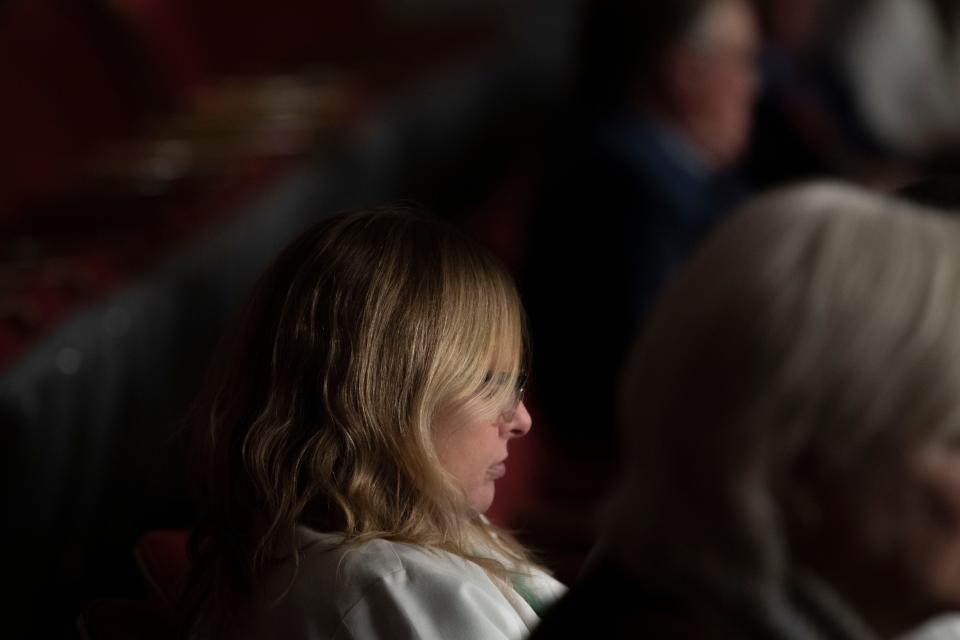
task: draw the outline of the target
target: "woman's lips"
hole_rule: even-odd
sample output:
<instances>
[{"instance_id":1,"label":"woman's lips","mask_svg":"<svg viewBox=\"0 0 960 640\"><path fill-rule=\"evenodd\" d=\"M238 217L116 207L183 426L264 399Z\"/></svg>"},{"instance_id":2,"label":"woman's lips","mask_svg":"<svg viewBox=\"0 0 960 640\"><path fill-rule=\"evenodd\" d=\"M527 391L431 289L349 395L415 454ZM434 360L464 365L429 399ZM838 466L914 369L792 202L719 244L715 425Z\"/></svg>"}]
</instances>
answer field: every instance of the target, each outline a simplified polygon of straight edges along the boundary
<instances>
[{"instance_id":1,"label":"woman's lips","mask_svg":"<svg viewBox=\"0 0 960 640\"><path fill-rule=\"evenodd\" d=\"M501 462L491 466L488 470L488 477L493 480L501 479L506 473L506 467L504 462Z\"/></svg>"}]
</instances>

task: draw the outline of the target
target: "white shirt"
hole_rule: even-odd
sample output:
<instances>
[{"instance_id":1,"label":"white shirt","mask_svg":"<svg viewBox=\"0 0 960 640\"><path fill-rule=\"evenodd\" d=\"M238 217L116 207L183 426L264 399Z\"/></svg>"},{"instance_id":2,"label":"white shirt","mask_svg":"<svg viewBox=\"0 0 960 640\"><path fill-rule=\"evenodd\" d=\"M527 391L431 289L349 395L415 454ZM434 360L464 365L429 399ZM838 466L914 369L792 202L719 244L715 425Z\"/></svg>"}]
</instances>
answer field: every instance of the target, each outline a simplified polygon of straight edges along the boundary
<instances>
[{"instance_id":1,"label":"white shirt","mask_svg":"<svg viewBox=\"0 0 960 640\"><path fill-rule=\"evenodd\" d=\"M337 547L338 537L299 526L298 531L302 552L299 569L294 576L292 559L285 560L267 579L264 599L254 605L248 615L237 620L238 627L230 636L248 639L272 638L306 640L435 640L516 640L526 637L540 620L538 615L519 593L509 588L500 589L479 565L455 555L418 546L376 539L356 547ZM562 584L537 569L522 577L522 590L546 605L556 600L565 590Z\"/></svg>"}]
</instances>

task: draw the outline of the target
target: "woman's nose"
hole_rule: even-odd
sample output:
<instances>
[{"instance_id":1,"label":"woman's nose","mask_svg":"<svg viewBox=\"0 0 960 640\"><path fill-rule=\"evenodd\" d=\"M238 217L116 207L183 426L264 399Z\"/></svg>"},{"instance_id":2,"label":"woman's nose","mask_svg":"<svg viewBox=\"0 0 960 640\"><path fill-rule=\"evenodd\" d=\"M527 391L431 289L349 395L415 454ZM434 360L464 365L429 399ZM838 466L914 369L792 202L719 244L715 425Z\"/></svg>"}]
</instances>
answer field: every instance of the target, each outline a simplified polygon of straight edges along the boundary
<instances>
[{"instance_id":1,"label":"woman's nose","mask_svg":"<svg viewBox=\"0 0 960 640\"><path fill-rule=\"evenodd\" d=\"M503 426L507 432L505 435L511 438L521 437L527 434L530 430L532 426L532 419L524 403L521 401L514 410L504 414L503 419Z\"/></svg>"}]
</instances>

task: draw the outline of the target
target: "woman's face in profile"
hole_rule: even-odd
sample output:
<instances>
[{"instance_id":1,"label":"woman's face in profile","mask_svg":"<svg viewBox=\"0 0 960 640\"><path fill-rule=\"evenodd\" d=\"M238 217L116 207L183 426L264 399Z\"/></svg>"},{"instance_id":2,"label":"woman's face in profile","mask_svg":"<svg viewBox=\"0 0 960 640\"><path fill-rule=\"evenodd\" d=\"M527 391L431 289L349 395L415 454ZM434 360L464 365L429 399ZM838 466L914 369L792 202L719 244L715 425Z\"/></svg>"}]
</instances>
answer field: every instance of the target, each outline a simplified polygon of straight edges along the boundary
<instances>
[{"instance_id":1,"label":"woman's face in profile","mask_svg":"<svg viewBox=\"0 0 960 640\"><path fill-rule=\"evenodd\" d=\"M434 443L442 466L456 481L465 494L470 508L475 512L481 514L487 511L493 502L495 491L495 482L506 474L507 447L510 440L525 435L532 427L532 420L522 400L515 409L511 408L503 412L493 421L486 417L469 419L453 425L440 424L434 435Z\"/></svg>"}]
</instances>

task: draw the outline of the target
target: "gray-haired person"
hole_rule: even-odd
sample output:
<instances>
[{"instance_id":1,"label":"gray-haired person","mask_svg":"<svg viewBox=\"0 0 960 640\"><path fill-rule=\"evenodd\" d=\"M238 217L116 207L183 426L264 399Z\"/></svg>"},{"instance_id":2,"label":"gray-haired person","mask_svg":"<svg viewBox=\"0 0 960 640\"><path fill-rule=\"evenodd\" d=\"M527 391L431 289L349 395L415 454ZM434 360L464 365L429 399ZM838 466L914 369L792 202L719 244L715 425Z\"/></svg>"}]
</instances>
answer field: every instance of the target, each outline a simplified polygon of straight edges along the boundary
<instances>
[{"instance_id":1,"label":"gray-haired person","mask_svg":"<svg viewBox=\"0 0 960 640\"><path fill-rule=\"evenodd\" d=\"M583 630L604 638L887 638L904 634L938 614L960 606L960 222L937 211L836 184L815 184L775 193L753 201L717 230L664 293L630 356L620 392L624 467L592 571L544 621L535 638L559 638ZM951 627L940 627L940 637L957 637Z\"/></svg>"}]
</instances>

